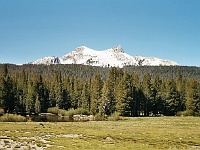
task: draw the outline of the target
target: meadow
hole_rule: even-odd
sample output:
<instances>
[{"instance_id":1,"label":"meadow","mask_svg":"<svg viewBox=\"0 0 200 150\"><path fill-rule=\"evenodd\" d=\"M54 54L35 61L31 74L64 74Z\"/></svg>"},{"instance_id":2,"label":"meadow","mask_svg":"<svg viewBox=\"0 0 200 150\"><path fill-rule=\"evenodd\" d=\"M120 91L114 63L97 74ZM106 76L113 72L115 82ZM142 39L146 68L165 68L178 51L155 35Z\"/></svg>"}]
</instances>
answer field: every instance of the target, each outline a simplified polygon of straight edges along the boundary
<instances>
[{"instance_id":1,"label":"meadow","mask_svg":"<svg viewBox=\"0 0 200 150\"><path fill-rule=\"evenodd\" d=\"M76 122L6 122L0 122L0 149L39 149L65 149L69 150L82 149L108 150L112 149L117 150L135 149L140 150L149 149L147 150L164 149L200 149L200 117L139 117L135 118L123 118L123 120L117 121L98 121Z\"/></svg>"}]
</instances>

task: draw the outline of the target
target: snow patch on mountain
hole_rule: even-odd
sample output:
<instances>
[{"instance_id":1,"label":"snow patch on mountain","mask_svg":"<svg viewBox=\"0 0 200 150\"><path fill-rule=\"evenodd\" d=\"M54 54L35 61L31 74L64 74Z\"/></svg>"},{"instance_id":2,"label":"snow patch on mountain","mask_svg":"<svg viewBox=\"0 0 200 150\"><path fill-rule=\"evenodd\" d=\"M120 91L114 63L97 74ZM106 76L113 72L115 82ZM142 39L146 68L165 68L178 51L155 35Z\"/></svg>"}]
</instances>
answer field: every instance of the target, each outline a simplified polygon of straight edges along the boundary
<instances>
[{"instance_id":1,"label":"snow patch on mountain","mask_svg":"<svg viewBox=\"0 0 200 150\"><path fill-rule=\"evenodd\" d=\"M121 46L117 46L106 50L99 51L91 49L85 46L82 46L75 49L69 53L65 55L60 58L56 57L45 57L35 61L31 63L34 64L79 64L97 66L109 67L110 66L121 67L129 65L140 66L173 66L178 65L176 62L168 60L158 59L160 58L149 57L135 56L131 56L126 53L125 52Z\"/></svg>"},{"instance_id":2,"label":"snow patch on mountain","mask_svg":"<svg viewBox=\"0 0 200 150\"><path fill-rule=\"evenodd\" d=\"M54 56L50 57L45 57L37 60L33 62L30 63L32 64L44 64L48 65L53 64L60 64L60 59L57 57Z\"/></svg>"}]
</instances>

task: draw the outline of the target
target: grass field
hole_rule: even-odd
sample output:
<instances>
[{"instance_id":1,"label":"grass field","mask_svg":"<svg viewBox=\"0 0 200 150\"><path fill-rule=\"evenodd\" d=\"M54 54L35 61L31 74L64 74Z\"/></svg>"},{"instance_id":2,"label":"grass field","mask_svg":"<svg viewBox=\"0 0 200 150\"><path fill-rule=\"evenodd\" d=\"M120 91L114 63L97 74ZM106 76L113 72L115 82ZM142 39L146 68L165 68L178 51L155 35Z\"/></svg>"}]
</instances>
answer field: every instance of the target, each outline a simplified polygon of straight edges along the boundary
<instances>
[{"instance_id":1,"label":"grass field","mask_svg":"<svg viewBox=\"0 0 200 150\"><path fill-rule=\"evenodd\" d=\"M48 122L44 123L33 122L17 123L12 123L0 122L0 149L14 149L30 149L65 149L69 150L82 149L107 150L113 149L114 150L125 150L136 149L140 150L149 149L200 149L200 117L153 117L145 118L139 117L141 118L130 118L120 121L99 121L77 122L64 122L52 123Z\"/></svg>"}]
</instances>

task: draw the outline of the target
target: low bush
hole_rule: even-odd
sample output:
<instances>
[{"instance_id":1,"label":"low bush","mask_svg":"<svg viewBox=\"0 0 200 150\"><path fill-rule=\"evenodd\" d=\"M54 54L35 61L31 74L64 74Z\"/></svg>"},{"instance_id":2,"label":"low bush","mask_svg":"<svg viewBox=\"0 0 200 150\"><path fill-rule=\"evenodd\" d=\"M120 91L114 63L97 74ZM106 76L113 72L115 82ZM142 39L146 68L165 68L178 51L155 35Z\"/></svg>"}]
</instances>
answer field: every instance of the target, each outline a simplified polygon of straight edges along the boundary
<instances>
[{"instance_id":1,"label":"low bush","mask_svg":"<svg viewBox=\"0 0 200 150\"><path fill-rule=\"evenodd\" d=\"M88 110L87 112L87 110L82 108L77 108L79 109L68 109L70 110L66 111L65 116L67 116L71 118L74 116L72 115L79 115L77 114L84 115L89 115L90 114Z\"/></svg>"},{"instance_id":2,"label":"low bush","mask_svg":"<svg viewBox=\"0 0 200 150\"><path fill-rule=\"evenodd\" d=\"M24 116L13 114L4 114L4 115L0 117L0 122L26 122L27 120Z\"/></svg>"},{"instance_id":3,"label":"low bush","mask_svg":"<svg viewBox=\"0 0 200 150\"><path fill-rule=\"evenodd\" d=\"M110 121L114 121L121 120L120 113L118 112L113 112L115 113L111 114L112 115L108 117L109 122Z\"/></svg>"},{"instance_id":4,"label":"low bush","mask_svg":"<svg viewBox=\"0 0 200 150\"><path fill-rule=\"evenodd\" d=\"M179 112L178 111L177 116L193 116L194 115L192 111L188 110L184 110L186 111Z\"/></svg>"},{"instance_id":5,"label":"low bush","mask_svg":"<svg viewBox=\"0 0 200 150\"><path fill-rule=\"evenodd\" d=\"M58 114L62 116L68 116L67 110L62 109L58 109Z\"/></svg>"},{"instance_id":6,"label":"low bush","mask_svg":"<svg viewBox=\"0 0 200 150\"><path fill-rule=\"evenodd\" d=\"M74 117L72 116L78 114L85 115L89 115L90 114L88 110L82 108L74 109L65 110L63 109L58 109L58 107L51 107L53 108L48 108L47 112L50 113L51 113L63 116L67 116L71 118Z\"/></svg>"},{"instance_id":7,"label":"low bush","mask_svg":"<svg viewBox=\"0 0 200 150\"><path fill-rule=\"evenodd\" d=\"M76 114L74 109L68 109L70 110L66 111L65 116L69 116L67 117L72 118L74 114Z\"/></svg>"},{"instance_id":8,"label":"low bush","mask_svg":"<svg viewBox=\"0 0 200 150\"><path fill-rule=\"evenodd\" d=\"M0 108L0 115L3 114L4 114L4 109Z\"/></svg>"},{"instance_id":9,"label":"low bush","mask_svg":"<svg viewBox=\"0 0 200 150\"><path fill-rule=\"evenodd\" d=\"M89 115L90 115L89 111L83 108L77 108L79 109L75 109L75 114Z\"/></svg>"},{"instance_id":10,"label":"low bush","mask_svg":"<svg viewBox=\"0 0 200 150\"><path fill-rule=\"evenodd\" d=\"M99 113L96 115L95 114L94 120L97 121L106 121L107 119L107 117L106 116Z\"/></svg>"},{"instance_id":11,"label":"low bush","mask_svg":"<svg viewBox=\"0 0 200 150\"><path fill-rule=\"evenodd\" d=\"M58 114L59 109L57 108L59 107L50 107L52 108L48 108L47 112L49 113Z\"/></svg>"}]
</instances>

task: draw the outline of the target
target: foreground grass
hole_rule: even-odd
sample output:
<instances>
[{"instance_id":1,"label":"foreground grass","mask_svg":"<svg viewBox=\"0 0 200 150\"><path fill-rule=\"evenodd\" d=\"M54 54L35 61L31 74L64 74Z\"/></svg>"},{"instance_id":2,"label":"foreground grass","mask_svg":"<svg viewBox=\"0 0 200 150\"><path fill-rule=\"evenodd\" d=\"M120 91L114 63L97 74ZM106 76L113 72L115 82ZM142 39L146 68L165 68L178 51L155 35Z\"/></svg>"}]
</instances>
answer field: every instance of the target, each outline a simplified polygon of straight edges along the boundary
<instances>
[{"instance_id":1,"label":"foreground grass","mask_svg":"<svg viewBox=\"0 0 200 150\"><path fill-rule=\"evenodd\" d=\"M128 118L127 120L119 121L98 121L80 122L76 122L42 123L44 126L37 122L15 123L5 123L0 122L0 139L6 136L14 141L22 142L26 141L27 143L32 142L36 143L40 147L48 149L67 149L71 150L78 149L95 149L108 150L113 149L117 150L136 149L178 149L200 149L200 118L196 117L161 117L153 118L155 117L149 118Z\"/></svg>"}]
</instances>

